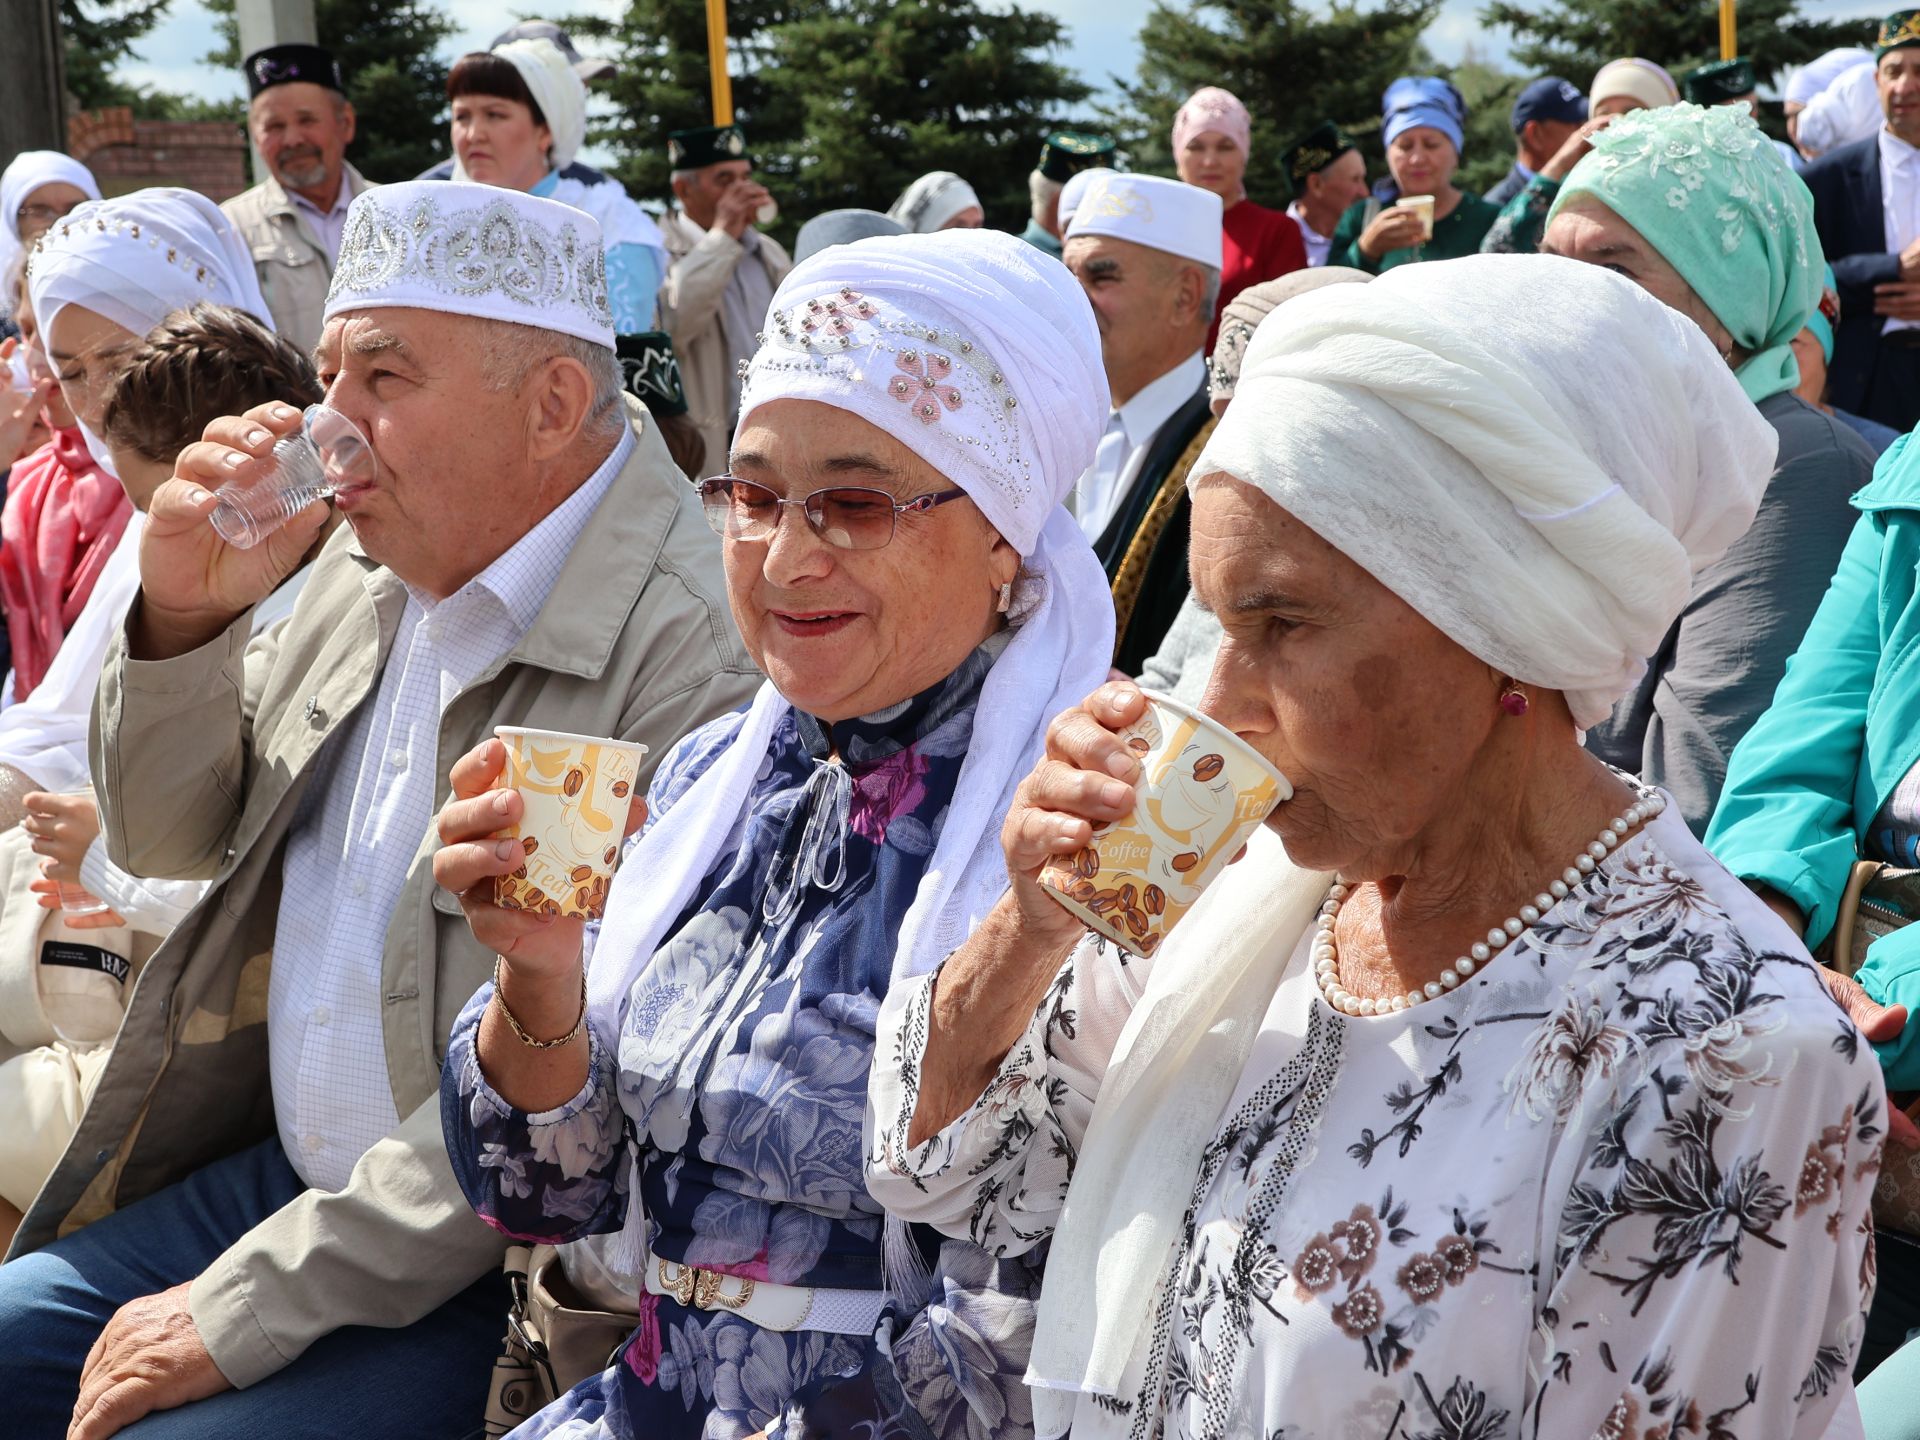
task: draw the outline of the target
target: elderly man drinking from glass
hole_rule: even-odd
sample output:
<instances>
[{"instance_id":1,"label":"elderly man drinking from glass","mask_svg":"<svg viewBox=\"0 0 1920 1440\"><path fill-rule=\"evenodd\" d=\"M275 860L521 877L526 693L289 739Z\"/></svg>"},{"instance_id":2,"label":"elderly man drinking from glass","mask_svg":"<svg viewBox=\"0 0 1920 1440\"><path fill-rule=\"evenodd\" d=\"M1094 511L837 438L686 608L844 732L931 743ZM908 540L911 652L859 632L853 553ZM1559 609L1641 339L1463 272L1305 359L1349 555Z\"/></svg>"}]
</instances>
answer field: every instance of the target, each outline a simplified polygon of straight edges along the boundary
<instances>
[{"instance_id":1,"label":"elderly man drinking from glass","mask_svg":"<svg viewBox=\"0 0 1920 1440\"><path fill-rule=\"evenodd\" d=\"M208 1438L320 1432L361 1437L471 1436L480 1418L503 1321L502 1243L463 1203L440 1132L441 1037L492 963L432 886L428 841L445 765L502 723L631 738L679 735L742 702L751 670L726 616L717 550L656 432L621 396L600 239L589 216L554 202L490 187L427 182L385 187L355 200L327 308L319 368L329 407L362 430L378 467L332 497L342 514L289 620L248 644L250 611L299 565L328 515L315 501L253 549L230 547L208 522L219 486L260 481L275 442L302 423L293 407L273 404L215 422L151 499L135 602L109 649L95 715L93 760L109 857L135 874L214 882L139 974L114 1051L64 1159L39 1194L0 1277L0 1367L13 1435L99 1440L125 1427Z\"/></svg>"},{"instance_id":2,"label":"elderly man drinking from glass","mask_svg":"<svg viewBox=\"0 0 1920 1440\"><path fill-rule=\"evenodd\" d=\"M1053 715L1106 673L1113 623L1100 565L1062 502L1093 451L1108 402L1093 308L1064 268L1018 240L991 231L958 231L837 245L798 267L779 290L745 384L732 473L703 482L708 513L722 534L733 614L767 679L751 709L693 732L659 767L648 825L618 871L583 986L581 925L496 908L492 882L518 865L519 845L491 839L522 812L513 792L488 793L504 757L489 743L457 765L435 871L503 965L458 1019L442 1091L453 1165L478 1213L503 1232L556 1242L619 1231L610 1246L569 1247L572 1275L614 1275L639 1317L618 1357L515 1433L634 1440L743 1436L784 1422L787 1435L1028 1435L1024 1370L1031 1331L1031 1271L885 1221L862 1179L862 1127L879 1010L892 988L931 969L992 906L1006 881L995 836Z\"/></svg>"},{"instance_id":3,"label":"elderly man drinking from glass","mask_svg":"<svg viewBox=\"0 0 1920 1440\"><path fill-rule=\"evenodd\" d=\"M1040 1434L1133 1435L1636 1436L1676 1415L1719 1437L1821 1437L1858 1423L1848 1374L1874 1272L1868 1207L1885 1108L1876 1064L1789 931L1701 848L1664 798L1585 753L1578 738L1629 686L1687 598L1693 573L1740 535L1770 471L1775 438L1699 328L1614 274L1548 257L1477 257L1406 268L1290 301L1255 332L1231 406L1195 470L1193 580L1227 634L1202 706L1286 776L1293 794L1149 960L1094 942L1035 883L1038 869L1130 811L1138 765L1114 731L1140 714L1139 692L1115 683L1057 722L1002 831L1013 889L965 945L888 1007L874 1073L868 1182L890 1211L1012 1256L1052 1235L1030 1373Z\"/></svg>"}]
</instances>

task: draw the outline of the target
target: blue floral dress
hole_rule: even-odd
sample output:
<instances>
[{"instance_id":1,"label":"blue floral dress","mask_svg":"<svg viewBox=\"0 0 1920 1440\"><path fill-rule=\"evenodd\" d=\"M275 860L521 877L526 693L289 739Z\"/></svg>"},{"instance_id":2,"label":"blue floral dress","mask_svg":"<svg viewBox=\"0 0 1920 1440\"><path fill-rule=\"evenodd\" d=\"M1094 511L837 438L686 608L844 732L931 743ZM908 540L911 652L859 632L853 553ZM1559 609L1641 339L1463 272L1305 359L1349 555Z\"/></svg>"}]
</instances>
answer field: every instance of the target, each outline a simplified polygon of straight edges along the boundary
<instances>
[{"instance_id":1,"label":"blue floral dress","mask_svg":"<svg viewBox=\"0 0 1920 1440\"><path fill-rule=\"evenodd\" d=\"M924 875L969 742L980 687L999 647L987 645L939 685L884 713L826 728L797 711L782 722L723 855L636 984L620 1036L590 1032L590 1078L568 1105L535 1116L511 1107L487 1084L475 1058L475 1038L492 986L478 991L457 1020L443 1077L443 1123L455 1172L476 1213L504 1234L556 1244L621 1228L631 1163L635 1161L651 1251L661 1259L779 1284L881 1290L882 1211L864 1185L862 1128L878 1012L890 979L897 931ZM741 1437L770 1427L774 1435L1017 1437L1032 1432L1023 1375L1030 1343L1038 1259L1011 1260L915 1231L933 1275L929 1293L891 1304L872 1336L767 1331L731 1313L684 1308L669 1297L640 1296L640 1324L615 1367L582 1383L516 1431L516 1436ZM737 713L695 731L660 766L649 797L656 820L722 755L743 721ZM852 786L822 783L836 749Z\"/></svg>"}]
</instances>

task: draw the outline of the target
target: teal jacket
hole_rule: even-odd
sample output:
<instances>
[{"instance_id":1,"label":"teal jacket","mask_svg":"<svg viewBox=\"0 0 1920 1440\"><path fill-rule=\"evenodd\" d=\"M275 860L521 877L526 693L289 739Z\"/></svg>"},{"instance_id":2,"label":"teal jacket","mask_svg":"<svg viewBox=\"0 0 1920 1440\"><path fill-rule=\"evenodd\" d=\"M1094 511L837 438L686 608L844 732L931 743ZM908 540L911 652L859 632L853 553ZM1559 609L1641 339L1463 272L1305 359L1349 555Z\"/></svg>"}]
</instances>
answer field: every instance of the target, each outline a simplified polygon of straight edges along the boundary
<instances>
[{"instance_id":1,"label":"teal jacket","mask_svg":"<svg viewBox=\"0 0 1920 1440\"><path fill-rule=\"evenodd\" d=\"M1705 838L1706 847L1737 877L1764 884L1791 899L1808 918L1806 942L1815 947L1831 932L1851 865L1864 854L1865 835L1894 787L1920 760L1920 452L1909 435L1901 438L1879 461L1873 481L1852 500L1860 514L1831 583L1771 703L1733 752L1721 797ZM1878 1003L1907 1005L1911 1019L1902 1037L1877 1048L1890 1089L1920 1089L1920 929L1919 922L1878 941L1857 978Z\"/></svg>"}]
</instances>

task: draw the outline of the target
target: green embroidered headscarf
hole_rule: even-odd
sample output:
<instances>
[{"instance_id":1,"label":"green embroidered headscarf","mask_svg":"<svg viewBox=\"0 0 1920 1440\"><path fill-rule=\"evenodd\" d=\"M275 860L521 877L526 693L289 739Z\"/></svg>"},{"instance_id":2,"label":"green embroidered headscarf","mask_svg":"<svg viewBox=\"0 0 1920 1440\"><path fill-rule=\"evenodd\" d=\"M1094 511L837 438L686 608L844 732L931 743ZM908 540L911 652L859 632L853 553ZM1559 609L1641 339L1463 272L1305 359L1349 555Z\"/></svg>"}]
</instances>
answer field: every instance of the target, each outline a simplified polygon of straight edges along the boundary
<instances>
[{"instance_id":1,"label":"green embroidered headscarf","mask_svg":"<svg viewBox=\"0 0 1920 1440\"><path fill-rule=\"evenodd\" d=\"M1575 195L1591 195L1626 221L1669 262L1750 357L1735 373L1753 402L1796 387L1800 376L1789 344L1819 306L1825 264L1808 189L1742 107L1682 105L1628 112L1594 137L1592 151L1579 162L1562 187L1548 221Z\"/></svg>"}]
</instances>

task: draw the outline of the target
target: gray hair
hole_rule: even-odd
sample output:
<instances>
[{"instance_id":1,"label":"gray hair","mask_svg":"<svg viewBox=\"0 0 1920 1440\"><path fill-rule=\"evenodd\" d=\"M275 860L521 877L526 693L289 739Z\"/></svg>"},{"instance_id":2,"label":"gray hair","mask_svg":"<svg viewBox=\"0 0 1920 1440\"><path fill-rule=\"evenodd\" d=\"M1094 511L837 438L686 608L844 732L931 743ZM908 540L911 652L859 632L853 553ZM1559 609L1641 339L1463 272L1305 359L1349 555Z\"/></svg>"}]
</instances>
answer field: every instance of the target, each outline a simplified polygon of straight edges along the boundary
<instances>
[{"instance_id":1,"label":"gray hair","mask_svg":"<svg viewBox=\"0 0 1920 1440\"><path fill-rule=\"evenodd\" d=\"M594 341L509 321L484 321L486 327L484 381L494 392L517 388L536 367L555 357L571 359L585 368L593 387L592 403L581 432L595 435L614 431L625 419L622 406L623 374L613 349Z\"/></svg>"},{"instance_id":2,"label":"gray hair","mask_svg":"<svg viewBox=\"0 0 1920 1440\"><path fill-rule=\"evenodd\" d=\"M1222 279L1222 270L1213 267L1199 266L1204 286L1202 309L1211 316L1217 309Z\"/></svg>"},{"instance_id":3,"label":"gray hair","mask_svg":"<svg viewBox=\"0 0 1920 1440\"><path fill-rule=\"evenodd\" d=\"M1036 222L1044 224L1046 213L1049 207L1059 196L1064 187L1062 182L1051 179L1037 170L1030 172L1029 181L1031 215Z\"/></svg>"}]
</instances>

